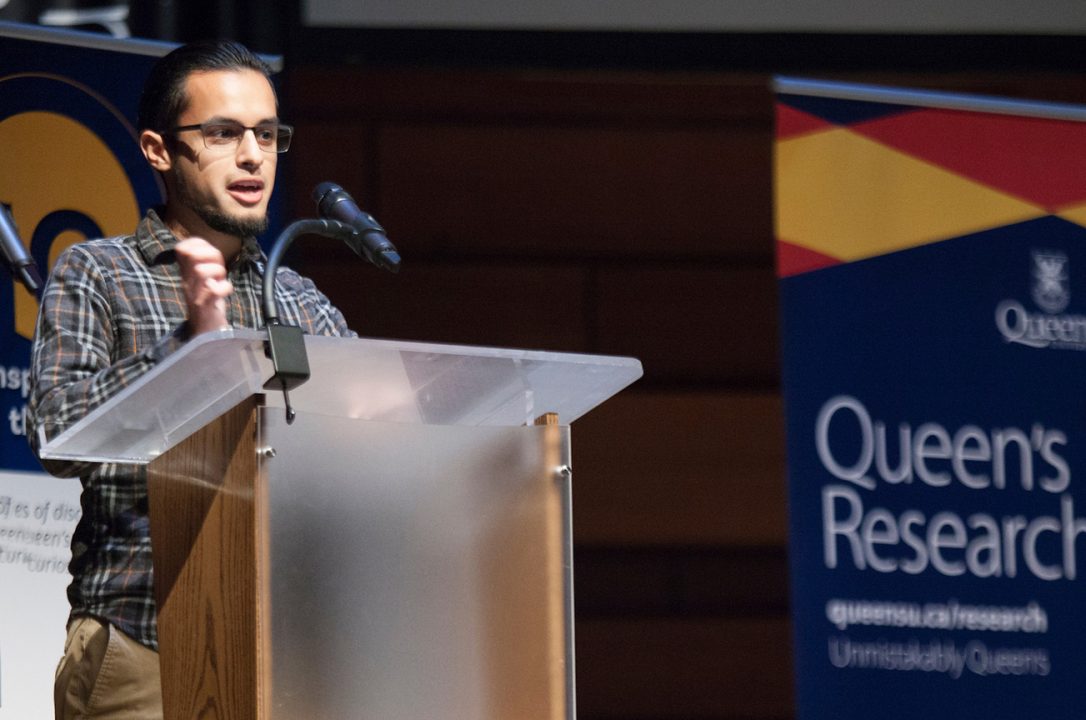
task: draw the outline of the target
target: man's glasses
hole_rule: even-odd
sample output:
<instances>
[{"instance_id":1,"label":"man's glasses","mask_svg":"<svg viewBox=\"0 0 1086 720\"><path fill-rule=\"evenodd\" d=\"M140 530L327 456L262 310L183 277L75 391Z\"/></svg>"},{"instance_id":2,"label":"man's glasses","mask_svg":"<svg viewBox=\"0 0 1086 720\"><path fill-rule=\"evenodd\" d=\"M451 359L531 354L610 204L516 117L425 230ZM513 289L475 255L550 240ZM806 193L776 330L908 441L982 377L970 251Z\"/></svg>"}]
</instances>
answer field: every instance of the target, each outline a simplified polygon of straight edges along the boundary
<instances>
[{"instance_id":1,"label":"man's glasses","mask_svg":"<svg viewBox=\"0 0 1086 720\"><path fill-rule=\"evenodd\" d=\"M199 131L206 148L213 151L235 151L247 131L252 130L259 147L266 152L284 153L288 151L293 133L293 126L277 123L266 123L254 126L244 126L239 123L218 121L198 124L174 127L169 132Z\"/></svg>"}]
</instances>

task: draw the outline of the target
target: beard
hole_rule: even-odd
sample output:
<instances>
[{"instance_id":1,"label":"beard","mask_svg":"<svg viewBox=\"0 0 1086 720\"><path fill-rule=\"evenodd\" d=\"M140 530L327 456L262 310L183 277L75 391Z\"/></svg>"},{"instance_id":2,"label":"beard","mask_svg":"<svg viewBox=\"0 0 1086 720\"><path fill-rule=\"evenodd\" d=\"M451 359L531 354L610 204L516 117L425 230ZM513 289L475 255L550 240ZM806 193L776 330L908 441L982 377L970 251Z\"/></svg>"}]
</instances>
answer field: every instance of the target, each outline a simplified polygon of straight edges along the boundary
<instances>
[{"instance_id":1,"label":"beard","mask_svg":"<svg viewBox=\"0 0 1086 720\"><path fill-rule=\"evenodd\" d=\"M201 198L193 190L182 173L174 174L176 185L176 191L181 205L189 208L205 223L213 230L241 239L258 236L268 228L268 219L266 213L262 216L249 218L232 216L212 203Z\"/></svg>"},{"instance_id":2,"label":"beard","mask_svg":"<svg viewBox=\"0 0 1086 720\"><path fill-rule=\"evenodd\" d=\"M266 215L256 218L241 218L230 216L218 208L206 205L197 205L192 208L208 226L217 231L239 238L255 237L261 234L268 228L268 219Z\"/></svg>"}]
</instances>

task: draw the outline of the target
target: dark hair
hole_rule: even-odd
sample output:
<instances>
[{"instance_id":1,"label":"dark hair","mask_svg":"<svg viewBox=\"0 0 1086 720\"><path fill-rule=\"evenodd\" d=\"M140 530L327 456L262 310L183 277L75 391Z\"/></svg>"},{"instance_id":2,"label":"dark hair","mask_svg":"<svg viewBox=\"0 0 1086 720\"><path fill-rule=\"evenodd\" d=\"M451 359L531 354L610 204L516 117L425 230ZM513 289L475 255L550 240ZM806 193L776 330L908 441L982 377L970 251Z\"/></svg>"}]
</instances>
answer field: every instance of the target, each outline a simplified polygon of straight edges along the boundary
<instances>
[{"instance_id":1,"label":"dark hair","mask_svg":"<svg viewBox=\"0 0 1086 720\"><path fill-rule=\"evenodd\" d=\"M257 71L270 81L272 72L269 66L248 48L234 41L200 41L180 46L158 60L152 68L143 89L139 105L138 127L140 131L147 129L162 132L172 127L186 105L185 84L188 77L195 72L250 70Z\"/></svg>"}]
</instances>

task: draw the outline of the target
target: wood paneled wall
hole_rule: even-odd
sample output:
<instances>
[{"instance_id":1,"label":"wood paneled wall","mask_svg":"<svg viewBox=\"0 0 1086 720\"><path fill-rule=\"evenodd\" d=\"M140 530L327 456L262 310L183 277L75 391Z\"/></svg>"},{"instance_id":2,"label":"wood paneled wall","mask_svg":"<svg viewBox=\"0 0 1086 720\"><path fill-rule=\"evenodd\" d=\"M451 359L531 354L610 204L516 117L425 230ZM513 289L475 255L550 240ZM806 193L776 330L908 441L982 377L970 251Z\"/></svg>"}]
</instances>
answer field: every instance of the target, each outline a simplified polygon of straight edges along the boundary
<instances>
[{"instance_id":1,"label":"wood paneled wall","mask_svg":"<svg viewBox=\"0 0 1086 720\"><path fill-rule=\"evenodd\" d=\"M771 187L772 102L768 76L762 74L378 69L308 66L287 71L283 113L298 127L286 169L293 217L312 217L311 188L321 180L337 181L384 224L405 260L399 277L377 272L328 240L300 245L291 262L316 280L363 335L636 356L645 364L645 379L574 425L578 707L583 720L660 720L667 718L782 720L793 716L786 558L786 504L783 414L778 388L777 297L773 266ZM1084 76L937 76L921 77L858 77L854 79L1071 100L1086 100Z\"/></svg>"}]
</instances>

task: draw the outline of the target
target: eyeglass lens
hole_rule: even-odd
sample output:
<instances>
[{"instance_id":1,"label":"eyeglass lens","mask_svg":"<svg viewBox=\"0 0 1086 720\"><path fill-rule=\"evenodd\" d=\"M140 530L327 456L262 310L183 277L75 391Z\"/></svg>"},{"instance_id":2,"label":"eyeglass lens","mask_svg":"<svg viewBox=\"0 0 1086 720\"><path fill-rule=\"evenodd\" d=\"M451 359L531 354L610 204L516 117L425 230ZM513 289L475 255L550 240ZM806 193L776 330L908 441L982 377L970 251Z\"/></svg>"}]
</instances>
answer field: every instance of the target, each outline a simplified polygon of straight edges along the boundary
<instances>
[{"instance_id":1,"label":"eyeglass lens","mask_svg":"<svg viewBox=\"0 0 1086 720\"><path fill-rule=\"evenodd\" d=\"M237 147L247 130L252 129L259 147L265 151L282 153L288 151L294 128L289 126L275 123L262 124L249 128L237 123L207 123L201 126L201 133L205 146L209 149L223 149Z\"/></svg>"}]
</instances>

